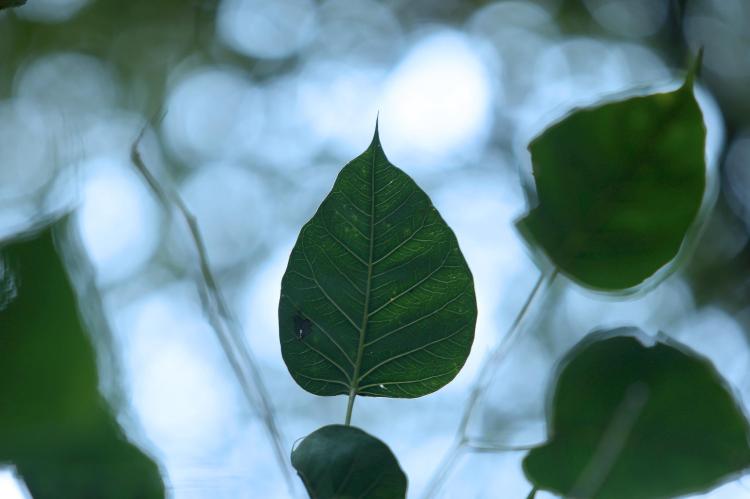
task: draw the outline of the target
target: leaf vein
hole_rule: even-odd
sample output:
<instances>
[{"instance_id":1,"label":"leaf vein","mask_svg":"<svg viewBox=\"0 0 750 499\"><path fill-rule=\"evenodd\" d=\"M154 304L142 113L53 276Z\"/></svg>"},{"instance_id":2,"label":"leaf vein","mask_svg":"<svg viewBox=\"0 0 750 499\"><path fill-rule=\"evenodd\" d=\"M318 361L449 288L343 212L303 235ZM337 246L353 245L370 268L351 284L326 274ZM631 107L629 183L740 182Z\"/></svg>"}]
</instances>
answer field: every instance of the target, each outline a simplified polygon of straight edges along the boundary
<instances>
[{"instance_id":1,"label":"leaf vein","mask_svg":"<svg viewBox=\"0 0 750 499\"><path fill-rule=\"evenodd\" d=\"M426 282L437 273L442 270L450 255L450 251L448 251L439 266L432 270L428 275L421 279L411 286L395 296L391 298L385 303L373 311L369 313L368 317L372 317L380 311L395 303L399 299L416 289Z\"/></svg>"},{"instance_id":2,"label":"leaf vein","mask_svg":"<svg viewBox=\"0 0 750 499\"><path fill-rule=\"evenodd\" d=\"M383 366L395 360L412 354L424 350L425 352L429 352L428 348L433 345L437 344L444 341L448 341L466 329L467 325L463 324L460 328L446 336L422 345L411 350L389 358L382 361L371 368L360 377L360 381L364 380L364 379Z\"/></svg>"},{"instance_id":3,"label":"leaf vein","mask_svg":"<svg viewBox=\"0 0 750 499\"><path fill-rule=\"evenodd\" d=\"M365 346L370 346L398 332L415 324L440 312L448 307L448 306L462 297L466 294L466 291L464 290L453 298L440 307L431 312L423 315L416 319L393 330L380 336L377 338L365 344Z\"/></svg>"}]
</instances>

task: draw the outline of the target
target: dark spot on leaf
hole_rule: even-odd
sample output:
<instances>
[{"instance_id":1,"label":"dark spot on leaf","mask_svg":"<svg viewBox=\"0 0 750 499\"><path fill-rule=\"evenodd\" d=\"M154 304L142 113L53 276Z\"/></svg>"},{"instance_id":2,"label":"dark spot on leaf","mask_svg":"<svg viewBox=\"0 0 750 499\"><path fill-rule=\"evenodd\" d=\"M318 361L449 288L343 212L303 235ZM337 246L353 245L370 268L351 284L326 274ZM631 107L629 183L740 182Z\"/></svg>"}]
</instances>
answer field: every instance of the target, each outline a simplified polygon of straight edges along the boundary
<instances>
[{"instance_id":1,"label":"dark spot on leaf","mask_svg":"<svg viewBox=\"0 0 750 499\"><path fill-rule=\"evenodd\" d=\"M295 334L298 340L302 341L307 336L311 333L312 329L312 323L309 319L305 318L298 314L295 314L294 318L294 322Z\"/></svg>"}]
</instances>

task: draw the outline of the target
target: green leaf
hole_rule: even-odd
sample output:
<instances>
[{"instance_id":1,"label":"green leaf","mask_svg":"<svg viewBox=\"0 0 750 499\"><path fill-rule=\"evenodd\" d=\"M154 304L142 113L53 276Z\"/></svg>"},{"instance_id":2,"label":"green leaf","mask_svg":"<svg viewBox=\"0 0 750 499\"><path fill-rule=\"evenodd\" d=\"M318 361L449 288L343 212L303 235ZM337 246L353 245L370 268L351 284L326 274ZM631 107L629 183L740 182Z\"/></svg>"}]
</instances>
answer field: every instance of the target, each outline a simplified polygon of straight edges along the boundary
<instances>
[{"instance_id":1,"label":"green leaf","mask_svg":"<svg viewBox=\"0 0 750 499\"><path fill-rule=\"evenodd\" d=\"M21 6L25 4L27 0L0 0L0 10L2 10L8 8Z\"/></svg>"},{"instance_id":2,"label":"green leaf","mask_svg":"<svg viewBox=\"0 0 750 499\"><path fill-rule=\"evenodd\" d=\"M653 340L634 327L594 333L574 348L563 362L551 394L549 414L549 442L529 452L523 463L525 474L536 487L552 491L567 497L596 497L600 499L662 498L706 491L750 467L750 427L741 407L732 395L731 390L709 361L669 339Z\"/></svg>"},{"instance_id":3,"label":"green leaf","mask_svg":"<svg viewBox=\"0 0 750 499\"><path fill-rule=\"evenodd\" d=\"M282 281L279 311L280 339L284 361L297 384L317 395L357 394L361 395L412 398L433 392L453 379L466 361L473 339L477 311L472 276L461 253L454 234L441 217L426 194L403 172L390 163L382 150L376 129L374 139L368 149L342 169L331 191L312 218L302 229L292 252Z\"/></svg>"},{"instance_id":4,"label":"green leaf","mask_svg":"<svg viewBox=\"0 0 750 499\"><path fill-rule=\"evenodd\" d=\"M94 352L77 312L78 308L74 293L54 246L51 226L31 237L0 243L2 258L0 268L0 401L0 462L10 462L15 465L35 499L101 497L120 499L140 498L147 499L165 497L158 467L143 453L127 441L98 390L98 379Z\"/></svg>"},{"instance_id":5,"label":"green leaf","mask_svg":"<svg viewBox=\"0 0 750 499\"><path fill-rule=\"evenodd\" d=\"M682 86L676 91L632 98L587 109L577 110L542 133L529 145L539 204L517 223L519 230L532 245L539 245L556 267L581 285L604 290L618 290L638 285L675 258L701 206L705 185L705 129L701 112L693 93L693 81L699 60Z\"/></svg>"},{"instance_id":6,"label":"green leaf","mask_svg":"<svg viewBox=\"0 0 750 499\"><path fill-rule=\"evenodd\" d=\"M293 452L291 458L293 466L298 472L311 498L316 499L341 498L394 499L406 497L407 478L394 455L385 443L355 427L339 425L330 425L317 430L304 439Z\"/></svg>"}]
</instances>

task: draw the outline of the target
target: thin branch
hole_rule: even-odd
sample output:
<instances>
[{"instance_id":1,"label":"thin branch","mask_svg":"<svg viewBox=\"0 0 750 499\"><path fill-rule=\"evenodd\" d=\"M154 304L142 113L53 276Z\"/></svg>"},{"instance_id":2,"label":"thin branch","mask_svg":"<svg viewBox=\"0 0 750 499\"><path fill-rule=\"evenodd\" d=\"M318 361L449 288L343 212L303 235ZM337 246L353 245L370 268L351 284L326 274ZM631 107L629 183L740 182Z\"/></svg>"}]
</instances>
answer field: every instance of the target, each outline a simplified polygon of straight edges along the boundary
<instances>
[{"instance_id":1,"label":"thin branch","mask_svg":"<svg viewBox=\"0 0 750 499\"><path fill-rule=\"evenodd\" d=\"M468 402L465 408L458 430L460 435L464 438L472 414L477 404L486 392L496 369L508 354L523 329L519 327L546 280L546 288L550 286L557 275L556 269L549 274L541 273L525 302L513 321L506 334L497 346L485 360L479 371L478 377L474 385Z\"/></svg>"},{"instance_id":2,"label":"thin branch","mask_svg":"<svg viewBox=\"0 0 750 499\"><path fill-rule=\"evenodd\" d=\"M148 125L144 125L131 148L131 161L168 214L173 207L177 209L187 226L198 257L201 280L199 284L199 290L208 318L234 373L251 408L258 411L264 424L273 448L276 459L292 496L297 496L296 482L287 461L287 454L284 450L283 440L278 426L268 392L262 379L257 361L245 339L241 327L227 305L210 266L204 241L196 219L177 192L166 188L158 181L145 165L139 150L139 146Z\"/></svg>"},{"instance_id":3,"label":"thin branch","mask_svg":"<svg viewBox=\"0 0 750 499\"><path fill-rule=\"evenodd\" d=\"M428 499L436 496L446 480L452 466L459 454L469 447L466 431L472 415L479 402L486 393L496 370L505 358L518 337L523 330L520 326L536 298L542 289L547 290L559 272L555 269L548 274L541 273L538 279L505 335L500 342L485 360L479 370L479 374L475 381L459 425L454 443L429 481L424 493L423 497Z\"/></svg>"},{"instance_id":4,"label":"thin branch","mask_svg":"<svg viewBox=\"0 0 750 499\"><path fill-rule=\"evenodd\" d=\"M458 460L467 450L465 441L460 440L456 440L452 445L444 456L438 467L428 483L422 497L429 499L436 497L444 482L447 478Z\"/></svg>"},{"instance_id":5,"label":"thin branch","mask_svg":"<svg viewBox=\"0 0 750 499\"><path fill-rule=\"evenodd\" d=\"M484 454L487 453L525 452L538 447L538 444L528 445L500 445L477 442L466 442L464 445L468 452Z\"/></svg>"}]
</instances>

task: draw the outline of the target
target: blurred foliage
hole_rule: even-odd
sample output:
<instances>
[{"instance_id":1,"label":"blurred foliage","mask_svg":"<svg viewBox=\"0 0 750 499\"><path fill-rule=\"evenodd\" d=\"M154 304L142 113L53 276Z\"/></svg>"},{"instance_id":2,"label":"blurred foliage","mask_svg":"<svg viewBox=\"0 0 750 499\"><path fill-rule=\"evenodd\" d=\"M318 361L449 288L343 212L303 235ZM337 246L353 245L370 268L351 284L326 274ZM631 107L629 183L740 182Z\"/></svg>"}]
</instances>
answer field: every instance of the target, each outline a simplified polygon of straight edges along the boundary
<instances>
[{"instance_id":1,"label":"blurred foliage","mask_svg":"<svg viewBox=\"0 0 750 499\"><path fill-rule=\"evenodd\" d=\"M26 3L26 0L0 0L0 10L7 8L20 6Z\"/></svg>"},{"instance_id":2,"label":"blurred foliage","mask_svg":"<svg viewBox=\"0 0 750 499\"><path fill-rule=\"evenodd\" d=\"M588 109L576 110L564 119L548 128L529 144L539 202L518 224L519 229L532 242L540 245L556 267L577 282L595 288L610 290L630 288L640 284L676 257L689 228L693 224L704 197L706 170L704 156L706 131L700 109L693 94L692 70L685 83L675 92L633 98Z\"/></svg>"},{"instance_id":3,"label":"blurred foliage","mask_svg":"<svg viewBox=\"0 0 750 499\"><path fill-rule=\"evenodd\" d=\"M0 28L13 43L0 43L0 62L9 67L23 67L30 57L63 50L76 51L99 58L113 68L125 92L120 103L126 107L138 110L149 116L162 108L168 76L175 66L188 55L210 49L211 45L206 35L212 35L213 12L217 3L210 0L189 2L173 0L121 2L116 0L94 0L67 22L43 25L17 16L12 12L0 20Z\"/></svg>"},{"instance_id":4,"label":"blurred foliage","mask_svg":"<svg viewBox=\"0 0 750 499\"><path fill-rule=\"evenodd\" d=\"M395 499L406 497L407 479L396 458L384 443L354 426L330 425L319 429L304 439L292 453L292 464L298 472L311 498L321 499L340 498Z\"/></svg>"},{"instance_id":5,"label":"blurred foliage","mask_svg":"<svg viewBox=\"0 0 750 499\"><path fill-rule=\"evenodd\" d=\"M595 497L600 499L661 498L706 491L750 467L750 425L728 386L710 362L670 340L654 340L633 327L593 333L571 350L562 363L549 395L549 442L531 451L524 461L524 471L537 487L554 491L566 497Z\"/></svg>"},{"instance_id":6,"label":"blurred foliage","mask_svg":"<svg viewBox=\"0 0 750 499\"><path fill-rule=\"evenodd\" d=\"M156 466L126 440L98 394L93 352L74 313L76 305L47 229L36 238L9 242L2 252L12 270L20 264L17 299L0 313L0 373L7 382L0 387L3 402L9 397L22 405L0 406L0 460L14 461L36 497L60 497L63 491L92 486L74 497L90 495L110 497L120 489L126 498L131 486L143 487L145 497L158 497L163 494ZM144 121L167 106L168 96L187 69L211 67L236 70L259 85L277 78L296 78L310 53L300 52L281 59L265 60L238 53L216 38L215 15L222 2L210 0L176 0L150 1L91 0L73 16L59 22L34 21L11 8L0 13L0 95L5 103L12 102L24 70L42 56L63 52L91 55L112 71L117 89L114 112L131 112ZM733 44L709 36L725 37L730 27L717 21L709 32L692 33L688 11L712 2L673 0L653 0L651 12L666 12L665 19L654 32L640 37L621 33L602 23L594 14L596 2L585 0L523 0L508 3L543 6L555 25L538 29L550 38L545 50L554 44L586 37L610 44L622 42L649 47L672 68L682 67L696 44L716 44L706 55L714 69L704 72L701 82L717 98L726 119L727 144L732 142L750 122L750 97L741 78L733 82L720 57L725 53L732 66L741 66L742 38ZM750 243L747 236L750 223L734 206L722 155L718 167L722 191L708 228L684 270L696 307L719 306L729 311L746 330L750 325L747 296L750 291ZM383 0L412 42L420 31L438 24L462 31L474 13L497 2L486 0ZM513 123L496 109L490 152L518 160L511 150ZM316 173L272 174L277 190L302 198L302 191L314 190ZM178 182L189 174L183 159L165 146L167 175ZM526 78L538 71L538 60L527 59L521 72L512 73L509 66L498 72L505 82L520 77L520 87L528 87ZM293 347L300 346L293 311L286 311L283 335ZM601 287L626 285L638 279L623 277L624 268L613 265L612 281L592 283ZM513 48L535 50L539 33L528 39L511 36ZM561 320L558 304L551 300L546 320L551 332ZM41 335L25 335L23 341L8 333L28 321ZM693 206L693 195L684 199L666 195L656 201L670 208L673 200ZM683 218L670 236L680 240L687 217ZM594 120L594 133L611 134L611 129ZM693 19L710 19L706 11L694 10ZM546 248L551 253L560 249L556 241L547 241ZM734 196L746 201L750 195L740 187ZM666 259L666 252L650 262L649 269ZM321 336L313 325L305 341ZM6 310L24 317L6 321ZM157 133L157 143L167 145L163 132ZM272 108L273 116L283 115L289 110ZM496 168L496 155L486 162L488 168ZM610 117L612 128L619 129L618 117ZM171 261L176 275L185 270ZM547 346L556 344L553 335L548 335ZM705 471L722 472L709 463ZM65 79L76 84L75 73ZM570 133L564 133L561 140L571 140ZM39 292L39 301L27 297ZM23 3L11 0L0 5ZM58 466L67 460L69 469ZM558 96L564 106L566 96Z\"/></svg>"},{"instance_id":7,"label":"blurred foliage","mask_svg":"<svg viewBox=\"0 0 750 499\"><path fill-rule=\"evenodd\" d=\"M120 499L165 497L158 467L141 451L127 440L100 393L94 350L78 314L78 304L67 275L56 252L53 237L55 225L66 223L62 221L5 243L1 246L3 295L0 301L0 387L0 462L13 462L35 499L74 499L100 497Z\"/></svg>"}]
</instances>

